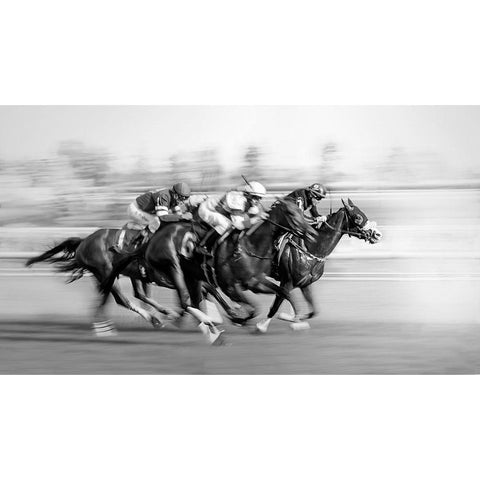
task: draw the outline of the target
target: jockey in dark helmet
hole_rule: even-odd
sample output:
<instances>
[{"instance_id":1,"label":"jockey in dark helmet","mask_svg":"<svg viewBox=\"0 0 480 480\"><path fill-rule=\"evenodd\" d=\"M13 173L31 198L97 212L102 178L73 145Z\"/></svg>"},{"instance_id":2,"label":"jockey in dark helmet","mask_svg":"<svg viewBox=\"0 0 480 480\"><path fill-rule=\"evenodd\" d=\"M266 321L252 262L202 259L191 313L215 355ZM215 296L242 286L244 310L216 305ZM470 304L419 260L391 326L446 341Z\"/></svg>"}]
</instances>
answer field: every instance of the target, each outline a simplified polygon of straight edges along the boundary
<instances>
[{"instance_id":1,"label":"jockey in dark helmet","mask_svg":"<svg viewBox=\"0 0 480 480\"><path fill-rule=\"evenodd\" d=\"M315 183L307 187L298 189L296 189L286 196L293 199L294 199L301 210L305 213L310 213L314 223L318 225L326 221L326 216L320 214L318 209L319 203L328 193L326 188L321 184Z\"/></svg>"},{"instance_id":2,"label":"jockey in dark helmet","mask_svg":"<svg viewBox=\"0 0 480 480\"><path fill-rule=\"evenodd\" d=\"M182 214L181 206L189 199L191 192L190 187L184 182L175 183L171 188L166 188L154 191L148 191L137 197L129 206L127 210L130 222L141 227L144 233L141 244L147 241L153 233L157 231L160 226L162 216L170 214ZM122 253L124 235L120 235L118 243L110 249L118 253ZM133 242L138 244L138 238Z\"/></svg>"}]
</instances>

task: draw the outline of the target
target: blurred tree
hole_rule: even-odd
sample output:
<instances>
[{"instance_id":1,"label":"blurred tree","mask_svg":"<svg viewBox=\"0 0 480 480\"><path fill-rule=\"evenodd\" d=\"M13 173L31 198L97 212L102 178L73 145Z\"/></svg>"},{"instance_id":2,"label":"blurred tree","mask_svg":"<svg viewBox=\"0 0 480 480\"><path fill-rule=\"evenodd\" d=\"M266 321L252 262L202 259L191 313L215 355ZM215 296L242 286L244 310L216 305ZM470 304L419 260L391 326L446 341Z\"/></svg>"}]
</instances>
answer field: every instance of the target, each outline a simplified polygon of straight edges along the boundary
<instances>
[{"instance_id":1,"label":"blurred tree","mask_svg":"<svg viewBox=\"0 0 480 480\"><path fill-rule=\"evenodd\" d=\"M383 179L391 181L404 181L410 179L411 181L412 173L409 164L409 156L404 148L396 146L392 148L387 156L383 165L380 165L380 174Z\"/></svg>"},{"instance_id":2,"label":"blurred tree","mask_svg":"<svg viewBox=\"0 0 480 480\"><path fill-rule=\"evenodd\" d=\"M149 166L147 157L144 155L138 155L135 160L135 172L142 174L140 175L144 175L149 172L151 171L150 166Z\"/></svg>"},{"instance_id":3,"label":"blurred tree","mask_svg":"<svg viewBox=\"0 0 480 480\"><path fill-rule=\"evenodd\" d=\"M107 184L107 175L109 171L109 158L105 151L88 148L81 142L77 141L65 141L60 143L58 150L58 156L67 158L74 171L76 176L81 179L90 181L95 186L101 186Z\"/></svg>"},{"instance_id":4,"label":"blurred tree","mask_svg":"<svg viewBox=\"0 0 480 480\"><path fill-rule=\"evenodd\" d=\"M214 149L206 149L199 152L198 159L198 165L195 169L199 174L199 183L198 188L201 190L217 189L219 181L221 175L222 169L218 156L218 152Z\"/></svg>"},{"instance_id":5,"label":"blurred tree","mask_svg":"<svg viewBox=\"0 0 480 480\"><path fill-rule=\"evenodd\" d=\"M261 160L262 151L255 145L251 145L247 147L244 157L241 174L245 175L247 179L253 179L257 180L262 179Z\"/></svg>"},{"instance_id":6,"label":"blurred tree","mask_svg":"<svg viewBox=\"0 0 480 480\"><path fill-rule=\"evenodd\" d=\"M320 173L320 181L323 183L331 183L339 180L344 174L339 170L339 162L341 155L340 156L338 145L334 142L327 142L322 148L321 154Z\"/></svg>"}]
</instances>

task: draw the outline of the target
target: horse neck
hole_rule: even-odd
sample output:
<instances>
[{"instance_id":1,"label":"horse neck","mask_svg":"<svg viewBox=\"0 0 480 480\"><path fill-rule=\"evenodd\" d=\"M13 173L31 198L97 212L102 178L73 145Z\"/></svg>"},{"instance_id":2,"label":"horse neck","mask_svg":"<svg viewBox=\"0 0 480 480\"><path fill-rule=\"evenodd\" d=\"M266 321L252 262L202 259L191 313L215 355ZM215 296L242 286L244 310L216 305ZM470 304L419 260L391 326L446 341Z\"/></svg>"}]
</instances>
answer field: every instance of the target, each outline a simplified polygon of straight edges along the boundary
<instances>
[{"instance_id":1,"label":"horse neck","mask_svg":"<svg viewBox=\"0 0 480 480\"><path fill-rule=\"evenodd\" d=\"M347 219L344 210L341 209L328 218L327 222L333 229L330 228L326 225L322 225L314 241L307 245L308 249L317 256L326 257L331 254L339 242L343 235L344 226Z\"/></svg>"},{"instance_id":2,"label":"horse neck","mask_svg":"<svg viewBox=\"0 0 480 480\"><path fill-rule=\"evenodd\" d=\"M248 241L252 246L257 254L261 255L267 253L271 249L273 241L274 233L274 226L269 223L264 221L250 236L244 236L243 239L244 241Z\"/></svg>"}]
</instances>

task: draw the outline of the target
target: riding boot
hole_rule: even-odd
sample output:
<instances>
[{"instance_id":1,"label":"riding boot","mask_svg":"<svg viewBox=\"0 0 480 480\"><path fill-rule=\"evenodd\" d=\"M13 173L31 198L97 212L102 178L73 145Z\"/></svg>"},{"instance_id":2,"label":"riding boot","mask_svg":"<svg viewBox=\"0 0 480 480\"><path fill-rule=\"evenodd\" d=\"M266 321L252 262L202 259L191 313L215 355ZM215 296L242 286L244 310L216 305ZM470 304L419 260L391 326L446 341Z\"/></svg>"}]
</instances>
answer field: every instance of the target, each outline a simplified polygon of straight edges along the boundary
<instances>
[{"instance_id":1,"label":"riding boot","mask_svg":"<svg viewBox=\"0 0 480 480\"><path fill-rule=\"evenodd\" d=\"M232 232L236 230L237 229L233 226L230 226L218 239L216 242L216 247L218 247Z\"/></svg>"},{"instance_id":2,"label":"riding boot","mask_svg":"<svg viewBox=\"0 0 480 480\"><path fill-rule=\"evenodd\" d=\"M240 232L240 233L235 240L235 247L233 253L233 257L236 261L237 260L241 257L242 251L240 244L240 240L246 235L246 231L244 230Z\"/></svg>"},{"instance_id":3,"label":"riding boot","mask_svg":"<svg viewBox=\"0 0 480 480\"><path fill-rule=\"evenodd\" d=\"M148 228L146 229L141 231L136 238L134 238L131 244L131 245L135 252L136 249L137 250L148 242L153 234L152 233Z\"/></svg>"},{"instance_id":4,"label":"riding boot","mask_svg":"<svg viewBox=\"0 0 480 480\"><path fill-rule=\"evenodd\" d=\"M212 238L213 235L217 233L215 229L213 229L206 233L206 234L202 239L195 249L197 253L211 258L212 254L209 250L206 245L208 241Z\"/></svg>"},{"instance_id":5,"label":"riding boot","mask_svg":"<svg viewBox=\"0 0 480 480\"><path fill-rule=\"evenodd\" d=\"M123 250L124 238L126 234L126 230L122 229L119 236L117 243L114 245L109 247L109 251L120 254L123 254L124 252Z\"/></svg>"}]
</instances>

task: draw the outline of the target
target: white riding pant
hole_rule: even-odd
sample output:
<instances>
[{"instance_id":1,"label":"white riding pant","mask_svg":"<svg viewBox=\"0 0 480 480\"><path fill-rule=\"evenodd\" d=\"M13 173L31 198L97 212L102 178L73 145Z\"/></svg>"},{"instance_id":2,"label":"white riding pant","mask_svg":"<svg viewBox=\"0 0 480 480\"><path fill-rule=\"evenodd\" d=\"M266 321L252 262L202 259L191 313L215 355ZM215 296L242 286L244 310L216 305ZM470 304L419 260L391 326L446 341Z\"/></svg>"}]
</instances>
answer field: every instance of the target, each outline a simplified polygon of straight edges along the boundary
<instances>
[{"instance_id":1,"label":"white riding pant","mask_svg":"<svg viewBox=\"0 0 480 480\"><path fill-rule=\"evenodd\" d=\"M134 223L144 227L148 226L149 230L153 233L159 228L160 224L160 219L156 215L145 212L138 207L136 201L133 201L128 207L127 211L129 219L133 221Z\"/></svg>"},{"instance_id":2,"label":"white riding pant","mask_svg":"<svg viewBox=\"0 0 480 480\"><path fill-rule=\"evenodd\" d=\"M232 225L232 221L214 209L219 202L211 202L212 198L209 198L201 204L198 210L198 214L201 219L210 225L216 230L219 235L223 235Z\"/></svg>"}]
</instances>

